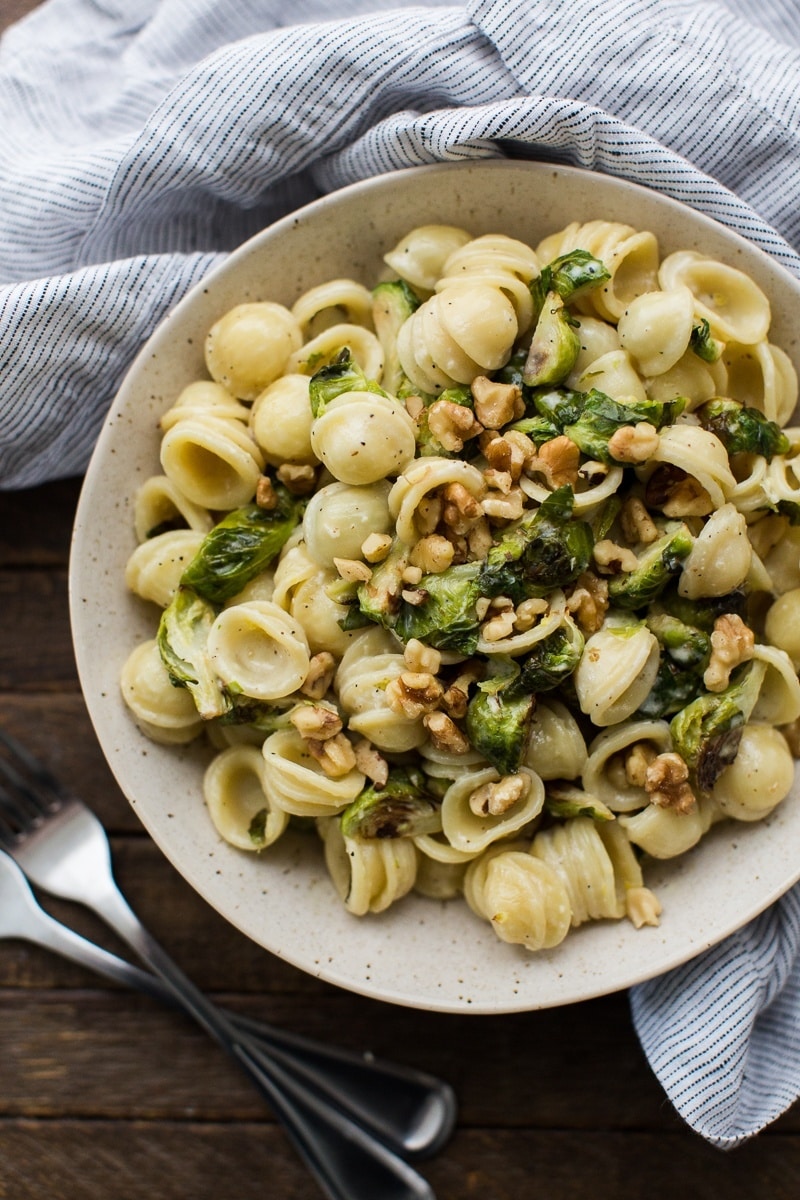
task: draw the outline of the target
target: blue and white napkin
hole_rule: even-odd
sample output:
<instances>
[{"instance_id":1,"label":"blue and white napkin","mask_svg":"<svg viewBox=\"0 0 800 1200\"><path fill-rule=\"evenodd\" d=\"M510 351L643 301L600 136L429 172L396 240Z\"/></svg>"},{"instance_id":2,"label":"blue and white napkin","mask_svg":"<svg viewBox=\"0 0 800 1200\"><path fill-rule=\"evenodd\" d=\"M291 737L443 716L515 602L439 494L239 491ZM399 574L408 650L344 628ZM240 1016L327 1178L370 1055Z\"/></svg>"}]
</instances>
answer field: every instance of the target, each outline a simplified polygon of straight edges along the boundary
<instances>
[{"instance_id":1,"label":"blue and white napkin","mask_svg":"<svg viewBox=\"0 0 800 1200\"><path fill-rule=\"evenodd\" d=\"M137 348L180 297L232 248L273 220L323 193L371 175L420 164L509 154L579 165L659 189L746 235L800 277L800 29L794 0L538 0L469 0L464 8L434 2L413 8L397 0L50 0L9 30L0 44L0 490L21 488L83 471L107 408ZM632 1013L644 1050L675 1107L692 1127L718 1147L731 1148L763 1128L800 1095L800 890L795 890L737 935L669 974L632 990Z\"/></svg>"}]
</instances>

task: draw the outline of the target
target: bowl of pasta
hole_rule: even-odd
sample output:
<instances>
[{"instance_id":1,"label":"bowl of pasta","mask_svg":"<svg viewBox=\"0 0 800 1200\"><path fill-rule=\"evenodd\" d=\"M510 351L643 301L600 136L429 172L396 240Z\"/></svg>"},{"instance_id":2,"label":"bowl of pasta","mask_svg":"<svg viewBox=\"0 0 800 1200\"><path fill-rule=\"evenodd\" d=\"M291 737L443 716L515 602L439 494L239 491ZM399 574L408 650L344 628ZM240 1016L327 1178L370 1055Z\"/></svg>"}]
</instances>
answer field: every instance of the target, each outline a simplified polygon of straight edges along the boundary
<instances>
[{"instance_id":1,"label":"bowl of pasta","mask_svg":"<svg viewBox=\"0 0 800 1200\"><path fill-rule=\"evenodd\" d=\"M211 906L267 950L330 982L387 1001L445 1011L505 1012L566 1003L624 988L687 960L753 917L800 878L800 820L794 755L800 751L800 429L795 428L798 282L758 248L704 216L650 190L575 169L513 160L413 168L343 189L278 222L235 252L178 305L142 349L117 396L96 447L79 504L70 572L73 630L81 684L102 747L125 795L162 851Z\"/></svg>"}]
</instances>

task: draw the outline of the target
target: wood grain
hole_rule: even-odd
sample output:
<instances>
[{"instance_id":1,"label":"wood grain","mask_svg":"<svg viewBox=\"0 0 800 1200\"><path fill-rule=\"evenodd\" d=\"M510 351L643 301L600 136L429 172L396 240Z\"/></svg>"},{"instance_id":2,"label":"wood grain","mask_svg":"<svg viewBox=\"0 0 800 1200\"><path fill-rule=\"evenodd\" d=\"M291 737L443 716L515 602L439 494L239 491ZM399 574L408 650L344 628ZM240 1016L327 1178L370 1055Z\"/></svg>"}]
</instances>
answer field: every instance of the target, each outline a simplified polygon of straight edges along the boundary
<instances>
[{"instance_id":1,"label":"wood grain","mask_svg":"<svg viewBox=\"0 0 800 1200\"><path fill-rule=\"evenodd\" d=\"M684 1187L697 1200L794 1200L800 1193L800 1106L796 1106L757 1139L729 1155L714 1150L688 1131L666 1099L638 1046L624 993L557 1010L492 1017L427 1013L386 1005L323 984L262 951L220 918L180 877L146 836L116 785L94 736L76 679L67 611L66 581L71 525L81 481L74 479L0 497L0 723L24 740L91 804L113 836L114 859L120 883L136 909L195 981L236 1010L306 1033L433 1070L455 1084L461 1105L457 1135L438 1157L421 1167L441 1200L671 1200ZM0 942L0 1200L317 1200L321 1195L265 1105L233 1064L182 1015L103 981L33 945ZM119 947L94 918L62 903L50 909L114 949ZM34 0L0 0L0 30L36 5Z\"/></svg>"}]
</instances>

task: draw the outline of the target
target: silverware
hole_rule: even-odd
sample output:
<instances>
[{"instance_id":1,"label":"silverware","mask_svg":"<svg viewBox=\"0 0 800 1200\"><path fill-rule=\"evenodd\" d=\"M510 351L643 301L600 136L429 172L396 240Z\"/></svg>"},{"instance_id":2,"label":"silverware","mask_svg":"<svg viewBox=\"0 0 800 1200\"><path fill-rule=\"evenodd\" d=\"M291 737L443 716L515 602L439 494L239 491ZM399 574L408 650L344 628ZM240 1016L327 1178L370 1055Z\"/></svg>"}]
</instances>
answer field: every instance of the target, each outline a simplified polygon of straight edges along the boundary
<instances>
[{"instance_id":1,"label":"silverware","mask_svg":"<svg viewBox=\"0 0 800 1200\"><path fill-rule=\"evenodd\" d=\"M126 963L125 980L181 1006L242 1066L268 1101L325 1193L336 1200L434 1200L429 1184L400 1157L421 1156L440 1147L453 1129L456 1102L449 1086L423 1073L355 1055L292 1035L233 1016L212 1004L178 968L133 913L114 880L107 834L86 804L71 794L21 745L0 729L0 742L5 752L0 758L0 844L36 886L55 896L87 905L112 928L153 972L152 977ZM26 935L71 955L86 953L83 940L42 912L31 895L23 906ZM94 965L120 979L120 960L94 947ZM22 894L6 863L3 868L4 896Z\"/></svg>"}]
</instances>

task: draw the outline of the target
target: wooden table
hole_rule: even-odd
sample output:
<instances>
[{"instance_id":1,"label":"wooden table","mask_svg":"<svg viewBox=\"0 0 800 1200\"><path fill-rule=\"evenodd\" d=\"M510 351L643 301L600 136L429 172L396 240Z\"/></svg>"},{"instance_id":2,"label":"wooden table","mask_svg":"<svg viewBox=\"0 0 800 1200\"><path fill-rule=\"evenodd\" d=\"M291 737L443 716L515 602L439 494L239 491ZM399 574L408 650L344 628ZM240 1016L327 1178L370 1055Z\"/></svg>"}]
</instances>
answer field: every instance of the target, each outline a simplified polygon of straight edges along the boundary
<instances>
[{"instance_id":1,"label":"wooden table","mask_svg":"<svg viewBox=\"0 0 800 1200\"><path fill-rule=\"evenodd\" d=\"M800 1193L800 1106L796 1107L751 1144L725 1156L686 1130L653 1078L634 1034L624 993L562 1009L492 1018L423 1013L370 1001L316 981L265 953L227 924L187 886L144 833L113 780L98 746L79 691L70 639L66 576L71 526L80 483L70 480L0 497L0 722L31 745L96 811L111 833L118 878L134 907L196 983L235 1009L294 1029L430 1069L453 1082L460 1100L459 1130L441 1154L423 1168L440 1200L528 1200L669 1200L685 1184L695 1200L795 1200ZM79 969L24 943L0 944L0 1200L317 1200L318 1191L264 1104L237 1069L189 1021L140 996L106 985ZM0 0L0 28L34 6L34 0ZM101 927L83 915L78 927L96 937ZM76 917L64 904L53 911Z\"/></svg>"}]
</instances>

